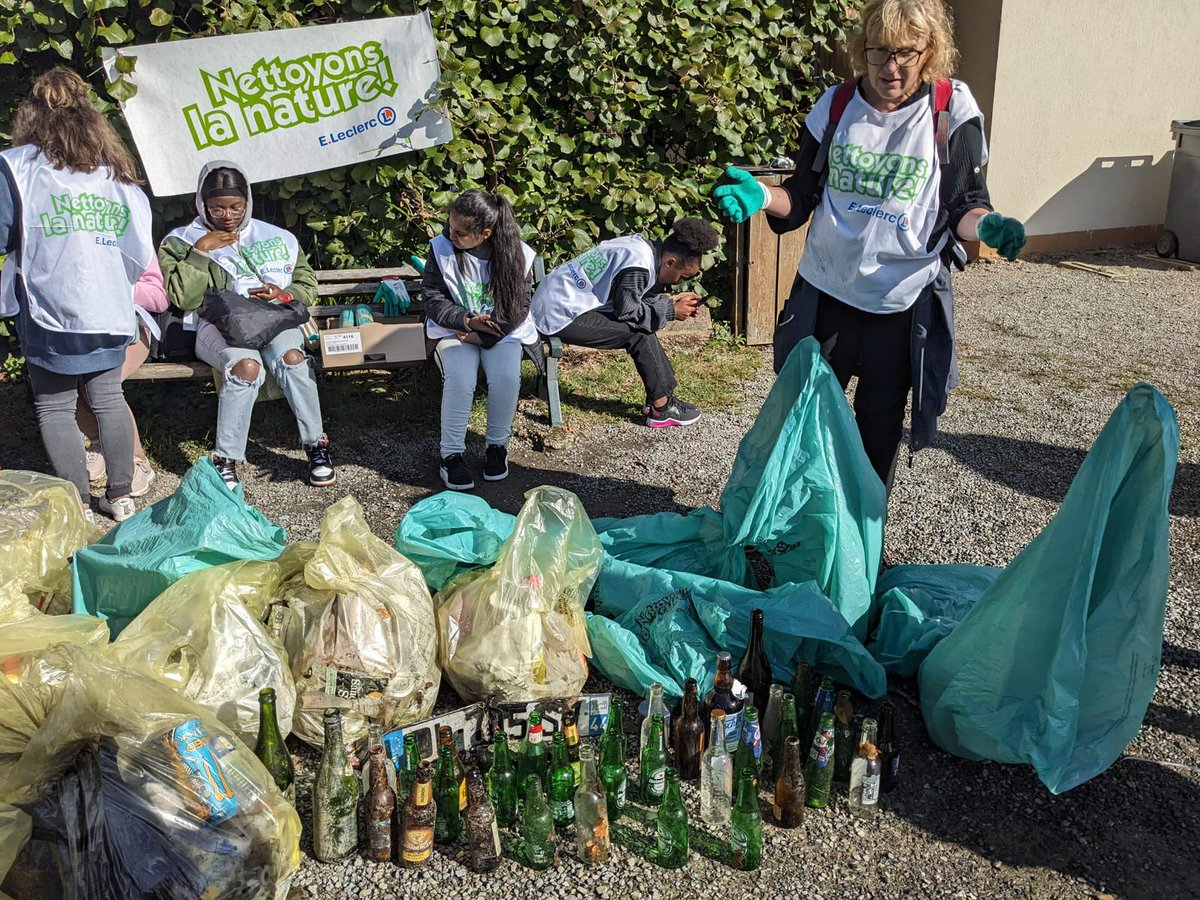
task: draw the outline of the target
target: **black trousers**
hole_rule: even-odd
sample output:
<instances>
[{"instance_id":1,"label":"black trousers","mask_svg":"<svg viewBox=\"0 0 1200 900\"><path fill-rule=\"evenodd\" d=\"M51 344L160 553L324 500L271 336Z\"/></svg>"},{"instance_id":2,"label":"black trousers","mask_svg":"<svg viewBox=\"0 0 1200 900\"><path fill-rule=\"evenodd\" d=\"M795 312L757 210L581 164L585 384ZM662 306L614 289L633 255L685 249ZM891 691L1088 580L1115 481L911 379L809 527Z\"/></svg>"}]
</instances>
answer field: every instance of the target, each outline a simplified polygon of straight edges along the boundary
<instances>
[{"instance_id":1,"label":"black trousers","mask_svg":"<svg viewBox=\"0 0 1200 900\"><path fill-rule=\"evenodd\" d=\"M673 394L677 386L674 371L656 334L635 330L628 324L598 311L592 310L583 313L555 335L565 344L608 350L623 349L629 354L645 386L648 402Z\"/></svg>"},{"instance_id":2,"label":"black trousers","mask_svg":"<svg viewBox=\"0 0 1200 900\"><path fill-rule=\"evenodd\" d=\"M857 423L867 456L883 482L890 487L894 464L903 432L903 422L912 382L911 341L913 309L887 314L876 314L865 312L822 293L818 302L814 336L821 344L823 354L844 390L853 374L859 376L853 402Z\"/></svg>"}]
</instances>

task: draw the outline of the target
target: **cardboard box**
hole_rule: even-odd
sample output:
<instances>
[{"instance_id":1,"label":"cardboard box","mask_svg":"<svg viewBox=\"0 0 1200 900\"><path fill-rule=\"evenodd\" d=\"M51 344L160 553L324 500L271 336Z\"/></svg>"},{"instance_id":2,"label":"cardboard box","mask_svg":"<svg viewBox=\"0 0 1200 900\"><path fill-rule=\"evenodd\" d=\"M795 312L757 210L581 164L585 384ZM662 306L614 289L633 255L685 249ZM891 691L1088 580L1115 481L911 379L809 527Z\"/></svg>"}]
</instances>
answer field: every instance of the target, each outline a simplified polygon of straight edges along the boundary
<instances>
[{"instance_id":1,"label":"cardboard box","mask_svg":"<svg viewBox=\"0 0 1200 900\"><path fill-rule=\"evenodd\" d=\"M323 369L328 370L369 366L373 364L385 364L422 361L426 358L424 327L418 317L411 316L394 319L386 319L354 327L319 330L320 354Z\"/></svg>"}]
</instances>

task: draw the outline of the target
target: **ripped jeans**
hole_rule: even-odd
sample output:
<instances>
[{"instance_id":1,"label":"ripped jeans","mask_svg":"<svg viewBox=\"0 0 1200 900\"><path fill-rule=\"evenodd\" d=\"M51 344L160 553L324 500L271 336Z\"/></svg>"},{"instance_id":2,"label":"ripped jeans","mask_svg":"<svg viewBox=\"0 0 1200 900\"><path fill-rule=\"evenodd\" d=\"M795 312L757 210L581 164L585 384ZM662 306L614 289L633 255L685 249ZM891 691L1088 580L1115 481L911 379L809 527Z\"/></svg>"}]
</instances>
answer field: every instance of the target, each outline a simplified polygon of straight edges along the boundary
<instances>
[{"instance_id":1,"label":"ripped jeans","mask_svg":"<svg viewBox=\"0 0 1200 900\"><path fill-rule=\"evenodd\" d=\"M302 444L309 445L325 438L316 381L307 354L300 363L288 364L282 359L290 349L303 353L303 336L299 329L288 329L259 350L229 347L220 332L208 322L201 322L196 334L196 353L201 360L223 372L225 380L219 396L214 455L239 462L244 460L253 407L268 368L282 390L296 418ZM245 359L258 364L258 375L252 383L232 374L233 367Z\"/></svg>"}]
</instances>

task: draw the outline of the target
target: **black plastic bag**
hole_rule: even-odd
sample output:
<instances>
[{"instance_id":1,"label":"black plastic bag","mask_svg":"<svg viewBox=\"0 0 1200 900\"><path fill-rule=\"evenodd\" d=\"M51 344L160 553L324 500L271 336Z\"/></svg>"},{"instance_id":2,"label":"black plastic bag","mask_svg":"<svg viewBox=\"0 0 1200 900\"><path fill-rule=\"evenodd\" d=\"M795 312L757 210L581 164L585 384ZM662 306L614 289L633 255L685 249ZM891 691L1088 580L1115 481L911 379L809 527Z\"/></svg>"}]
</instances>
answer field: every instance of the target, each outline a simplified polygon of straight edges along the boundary
<instances>
[{"instance_id":1,"label":"black plastic bag","mask_svg":"<svg viewBox=\"0 0 1200 900\"><path fill-rule=\"evenodd\" d=\"M210 289L206 294L198 315L215 326L231 347L258 350L286 330L300 326L310 319L309 309L297 299L287 303L249 298L231 291Z\"/></svg>"}]
</instances>

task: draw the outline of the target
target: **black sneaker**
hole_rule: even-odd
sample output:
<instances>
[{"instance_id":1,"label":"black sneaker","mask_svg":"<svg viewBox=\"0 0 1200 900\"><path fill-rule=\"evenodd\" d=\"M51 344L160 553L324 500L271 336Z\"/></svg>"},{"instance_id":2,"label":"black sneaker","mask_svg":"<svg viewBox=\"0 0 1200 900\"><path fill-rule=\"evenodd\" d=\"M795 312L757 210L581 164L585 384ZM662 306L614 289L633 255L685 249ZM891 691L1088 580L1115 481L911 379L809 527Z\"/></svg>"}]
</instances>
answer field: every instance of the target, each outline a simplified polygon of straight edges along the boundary
<instances>
[{"instance_id":1,"label":"black sneaker","mask_svg":"<svg viewBox=\"0 0 1200 900\"><path fill-rule=\"evenodd\" d=\"M488 445L486 449L486 456L483 478L488 481L498 481L503 480L508 476L509 472L507 461L507 451L505 447L497 445Z\"/></svg>"},{"instance_id":2,"label":"black sneaker","mask_svg":"<svg viewBox=\"0 0 1200 900\"><path fill-rule=\"evenodd\" d=\"M211 460L227 487L232 490L240 483L236 470L236 464L234 460L213 455Z\"/></svg>"},{"instance_id":3,"label":"black sneaker","mask_svg":"<svg viewBox=\"0 0 1200 900\"><path fill-rule=\"evenodd\" d=\"M337 479L332 464L330 452L330 443L328 439L323 439L304 448L309 460L309 468L308 481L310 485L321 487L333 485Z\"/></svg>"},{"instance_id":4,"label":"black sneaker","mask_svg":"<svg viewBox=\"0 0 1200 900\"><path fill-rule=\"evenodd\" d=\"M667 398L667 403L661 408L649 407L646 419L646 425L655 428L693 425L700 417L700 412L696 406L685 402L672 395Z\"/></svg>"},{"instance_id":5,"label":"black sneaker","mask_svg":"<svg viewBox=\"0 0 1200 900\"><path fill-rule=\"evenodd\" d=\"M463 455L459 453L443 458L439 471L440 476L447 488L451 490L462 491L472 490L475 486L464 460Z\"/></svg>"}]
</instances>

